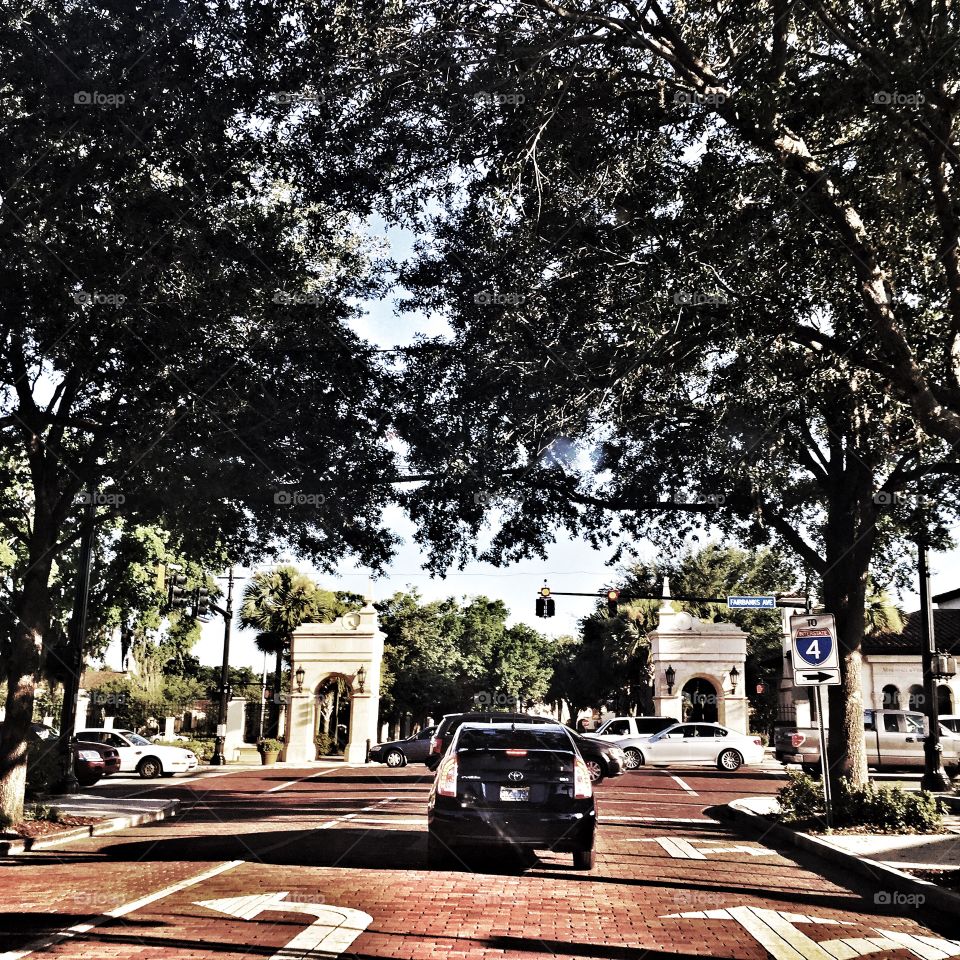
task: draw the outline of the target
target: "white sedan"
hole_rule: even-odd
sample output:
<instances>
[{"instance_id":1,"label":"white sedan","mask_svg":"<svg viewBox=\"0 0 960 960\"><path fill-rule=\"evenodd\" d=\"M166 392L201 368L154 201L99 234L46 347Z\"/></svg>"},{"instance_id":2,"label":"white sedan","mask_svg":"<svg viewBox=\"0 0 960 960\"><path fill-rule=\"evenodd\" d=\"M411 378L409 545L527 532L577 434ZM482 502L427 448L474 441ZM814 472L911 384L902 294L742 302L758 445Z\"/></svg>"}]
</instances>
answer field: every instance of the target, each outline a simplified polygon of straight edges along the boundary
<instances>
[{"instance_id":1,"label":"white sedan","mask_svg":"<svg viewBox=\"0 0 960 960\"><path fill-rule=\"evenodd\" d=\"M762 741L758 736L744 735L718 724L710 723L679 723L649 737L633 737L616 741L625 753L628 769L634 769L645 764L664 766L676 764L711 765L725 771L734 771L743 765L760 765L764 756Z\"/></svg>"},{"instance_id":2,"label":"white sedan","mask_svg":"<svg viewBox=\"0 0 960 960\"><path fill-rule=\"evenodd\" d=\"M155 744L131 730L96 728L78 731L76 735L77 740L102 743L117 749L121 760L120 772L137 772L142 778L151 778L159 776L171 776L177 773L188 772L196 768L199 762L192 751L176 747Z\"/></svg>"}]
</instances>

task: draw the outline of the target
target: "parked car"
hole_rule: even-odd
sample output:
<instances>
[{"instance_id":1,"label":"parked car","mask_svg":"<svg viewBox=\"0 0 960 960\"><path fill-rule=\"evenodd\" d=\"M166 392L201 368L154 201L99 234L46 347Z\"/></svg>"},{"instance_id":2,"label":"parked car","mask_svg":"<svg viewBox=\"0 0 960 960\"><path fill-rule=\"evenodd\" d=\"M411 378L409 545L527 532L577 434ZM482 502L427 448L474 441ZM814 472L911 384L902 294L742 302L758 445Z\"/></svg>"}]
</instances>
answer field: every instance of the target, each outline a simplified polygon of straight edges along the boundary
<instances>
[{"instance_id":1,"label":"parked car","mask_svg":"<svg viewBox=\"0 0 960 960\"><path fill-rule=\"evenodd\" d=\"M651 736L677 723L676 719L660 717L634 716L623 716L606 719L595 731L584 734L587 736L612 741L618 741L627 737Z\"/></svg>"},{"instance_id":2,"label":"parked car","mask_svg":"<svg viewBox=\"0 0 960 960\"><path fill-rule=\"evenodd\" d=\"M114 756L109 761L101 752L98 745L75 741L73 745L74 759L74 774L79 784L85 787L94 785L104 776L115 771L119 765L119 757L114 749L110 751ZM41 744L41 749L44 753L48 750L57 751L60 733L53 728L40 723L32 723L30 736L32 740Z\"/></svg>"},{"instance_id":3,"label":"parked car","mask_svg":"<svg viewBox=\"0 0 960 960\"><path fill-rule=\"evenodd\" d=\"M592 783L597 784L605 778L612 778L625 774L627 769L626 757L620 746L616 744L593 739L565 728L573 740L588 769Z\"/></svg>"},{"instance_id":4,"label":"parked car","mask_svg":"<svg viewBox=\"0 0 960 960\"><path fill-rule=\"evenodd\" d=\"M149 738L151 743L187 742L190 741L188 737L178 734L174 734L168 737L163 734L158 734Z\"/></svg>"},{"instance_id":5,"label":"parked car","mask_svg":"<svg viewBox=\"0 0 960 960\"><path fill-rule=\"evenodd\" d=\"M421 762L425 760L430 748L430 741L437 727L430 726L404 739L377 744L369 750L369 759L375 762L384 763L389 767L401 767L410 762Z\"/></svg>"},{"instance_id":6,"label":"parked car","mask_svg":"<svg viewBox=\"0 0 960 960\"><path fill-rule=\"evenodd\" d=\"M953 734L960 735L960 715L955 714L941 715L939 718L941 725L951 732Z\"/></svg>"},{"instance_id":7,"label":"parked car","mask_svg":"<svg viewBox=\"0 0 960 960\"><path fill-rule=\"evenodd\" d=\"M676 764L710 765L726 771L733 771L744 765L759 765L764 755L762 740L757 736L741 734L719 724L709 723L675 723L674 725L650 737L625 739L619 742L627 758L628 765L634 763L632 769L645 764L664 766Z\"/></svg>"},{"instance_id":8,"label":"parked car","mask_svg":"<svg viewBox=\"0 0 960 960\"><path fill-rule=\"evenodd\" d=\"M465 722L480 723L507 722L521 724L549 724L558 722L550 718L515 713L488 711L477 711L444 715L430 740L429 752L424 762L432 772L436 770L457 729Z\"/></svg>"},{"instance_id":9,"label":"parked car","mask_svg":"<svg viewBox=\"0 0 960 960\"><path fill-rule=\"evenodd\" d=\"M589 773L569 731L560 724L480 723L460 723L437 771L428 802L428 859L432 866L441 863L459 848L477 846L554 850L573 853L574 867L585 870L593 867L596 820L595 800Z\"/></svg>"},{"instance_id":10,"label":"parked car","mask_svg":"<svg viewBox=\"0 0 960 960\"><path fill-rule=\"evenodd\" d=\"M121 761L120 772L137 772L142 778L153 778L161 775L172 776L177 773L188 772L196 768L198 764L197 756L191 751L177 747L154 744L131 730L95 728L77 731L77 739L93 743L101 743L114 748L118 751Z\"/></svg>"},{"instance_id":11,"label":"parked car","mask_svg":"<svg viewBox=\"0 0 960 960\"><path fill-rule=\"evenodd\" d=\"M927 728L925 715L916 711L890 710L864 710L864 724L867 765L876 769L903 768L923 769L925 763L924 746ZM814 772L820 768L819 730L813 728L780 727L775 730L774 745L776 758L783 763L798 763ZM941 721L942 762L947 769L957 770L960 766L960 737Z\"/></svg>"},{"instance_id":12,"label":"parked car","mask_svg":"<svg viewBox=\"0 0 960 960\"><path fill-rule=\"evenodd\" d=\"M120 771L121 767L121 760L119 752L116 748L102 743L97 742L77 741L77 746L89 751L96 751L103 761L103 777L109 776Z\"/></svg>"}]
</instances>

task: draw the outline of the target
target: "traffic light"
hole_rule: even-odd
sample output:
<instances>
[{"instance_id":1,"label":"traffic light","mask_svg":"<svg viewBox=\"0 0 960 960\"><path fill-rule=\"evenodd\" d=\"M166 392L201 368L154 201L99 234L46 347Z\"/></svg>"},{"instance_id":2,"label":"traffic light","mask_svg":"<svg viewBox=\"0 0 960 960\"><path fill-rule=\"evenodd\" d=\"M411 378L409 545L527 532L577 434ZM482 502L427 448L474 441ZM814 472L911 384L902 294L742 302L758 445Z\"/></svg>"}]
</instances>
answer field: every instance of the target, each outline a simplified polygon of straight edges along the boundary
<instances>
[{"instance_id":1,"label":"traffic light","mask_svg":"<svg viewBox=\"0 0 960 960\"><path fill-rule=\"evenodd\" d=\"M187 577L184 573L174 573L167 578L167 602L166 606L168 611L173 611L186 609L190 604L190 597L186 589Z\"/></svg>"},{"instance_id":2,"label":"traffic light","mask_svg":"<svg viewBox=\"0 0 960 960\"><path fill-rule=\"evenodd\" d=\"M617 589L609 589L606 594L608 614L611 618L617 616L618 608L618 600L621 592Z\"/></svg>"},{"instance_id":3,"label":"traffic light","mask_svg":"<svg viewBox=\"0 0 960 960\"><path fill-rule=\"evenodd\" d=\"M543 618L548 618L555 616L555 602L550 595L550 588L546 586L539 589L539 596L536 601L536 616Z\"/></svg>"},{"instance_id":4,"label":"traffic light","mask_svg":"<svg viewBox=\"0 0 960 960\"><path fill-rule=\"evenodd\" d=\"M192 609L191 614L194 619L206 620L210 616L211 610L211 590L206 586L200 586L193 591L192 602Z\"/></svg>"}]
</instances>

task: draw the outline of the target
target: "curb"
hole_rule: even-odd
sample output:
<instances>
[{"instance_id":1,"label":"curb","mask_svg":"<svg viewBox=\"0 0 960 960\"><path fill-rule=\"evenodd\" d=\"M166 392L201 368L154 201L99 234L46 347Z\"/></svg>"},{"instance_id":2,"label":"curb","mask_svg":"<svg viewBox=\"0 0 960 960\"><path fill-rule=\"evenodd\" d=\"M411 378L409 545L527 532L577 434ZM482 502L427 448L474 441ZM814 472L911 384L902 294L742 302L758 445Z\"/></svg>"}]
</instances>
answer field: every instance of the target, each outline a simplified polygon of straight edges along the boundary
<instances>
[{"instance_id":1,"label":"curb","mask_svg":"<svg viewBox=\"0 0 960 960\"><path fill-rule=\"evenodd\" d=\"M0 840L0 856L16 856L32 851L118 831L145 824L170 818L176 815L180 804L180 800L172 799L159 808L141 813L107 818L97 823L34 838L24 838L20 840Z\"/></svg>"},{"instance_id":2,"label":"curb","mask_svg":"<svg viewBox=\"0 0 960 960\"><path fill-rule=\"evenodd\" d=\"M783 844L806 851L871 880L883 882L888 888L904 894L922 896L917 906L919 912L932 909L939 914L949 914L954 922L960 907L960 894L945 889L929 881L923 880L881 862L854 855L824 839L797 832L782 824L756 813L741 805L742 801L733 801L727 804L715 807L710 811L716 818L731 821L737 826L748 828L749 833L773 838Z\"/></svg>"}]
</instances>

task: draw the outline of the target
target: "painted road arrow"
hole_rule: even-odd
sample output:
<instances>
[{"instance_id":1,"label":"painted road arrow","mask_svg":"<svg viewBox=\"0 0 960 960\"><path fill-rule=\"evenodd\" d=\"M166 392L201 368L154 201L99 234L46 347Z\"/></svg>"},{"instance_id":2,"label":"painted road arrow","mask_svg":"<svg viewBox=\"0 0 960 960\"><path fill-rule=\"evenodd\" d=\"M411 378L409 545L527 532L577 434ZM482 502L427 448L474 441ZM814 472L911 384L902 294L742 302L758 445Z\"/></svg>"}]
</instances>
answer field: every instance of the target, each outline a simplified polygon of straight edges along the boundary
<instances>
[{"instance_id":1,"label":"painted road arrow","mask_svg":"<svg viewBox=\"0 0 960 960\"><path fill-rule=\"evenodd\" d=\"M310 957L336 957L343 953L369 925L373 918L368 914L361 911L329 904L305 903L286 900L288 892L274 892L239 897L195 902L195 905L244 920L252 920L262 912L300 913L316 918L313 923L272 956L269 960L297 960Z\"/></svg>"}]
</instances>

